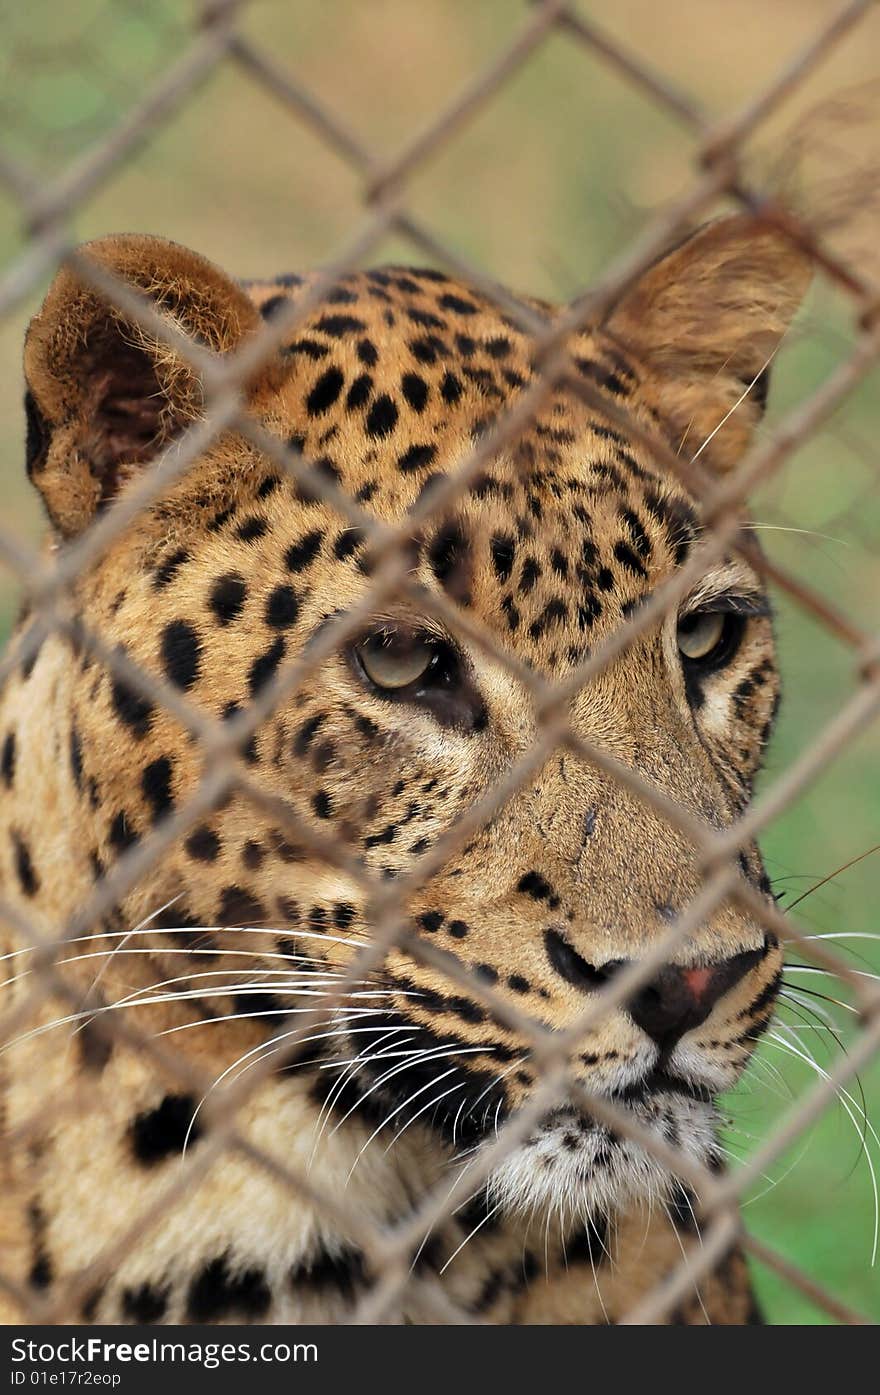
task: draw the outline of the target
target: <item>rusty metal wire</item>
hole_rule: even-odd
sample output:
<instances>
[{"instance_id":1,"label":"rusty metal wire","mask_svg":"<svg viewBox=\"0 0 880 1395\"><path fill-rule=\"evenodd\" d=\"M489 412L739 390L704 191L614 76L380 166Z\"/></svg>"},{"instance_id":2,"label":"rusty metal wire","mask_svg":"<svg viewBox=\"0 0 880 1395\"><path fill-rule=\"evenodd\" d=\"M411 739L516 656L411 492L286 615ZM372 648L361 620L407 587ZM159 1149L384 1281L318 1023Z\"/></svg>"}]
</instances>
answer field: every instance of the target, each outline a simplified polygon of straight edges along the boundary
<instances>
[{"instance_id":1,"label":"rusty metal wire","mask_svg":"<svg viewBox=\"0 0 880 1395\"><path fill-rule=\"evenodd\" d=\"M413 1253L430 1227L451 1213L551 1108L568 1100L653 1153L694 1189L703 1225L702 1242L624 1321L661 1322L736 1240L837 1322L867 1321L784 1257L743 1230L739 1205L765 1167L822 1115L843 1083L880 1054L880 987L763 901L741 875L736 855L826 769L880 710L880 646L808 584L761 557L742 528L744 503L754 484L775 477L872 369L880 356L880 290L858 266L847 264L769 190L750 186L743 167L743 145L868 10L871 0L852 0L829 17L803 50L739 111L713 123L692 98L563 0L540 0L515 22L494 60L391 159L379 156L240 28L248 0L212 0L199 8L179 53L95 142L48 179L14 149L0 150L0 184L17 207L28 245L0 278L0 314L10 313L62 261L134 323L182 355L202 382L206 412L82 536L46 556L0 528L0 559L23 587L31 619L0 666L2 681L53 631L67 635L134 691L171 712L202 753L202 776L193 795L119 860L50 942L12 905L0 903L0 915L34 951L32 990L0 1019L0 1037L8 1039L32 1018L48 994L75 1001L60 969L65 947L89 929L192 827L234 791L265 810L304 847L351 879L365 895L374 931L337 985L286 1039L287 1060L352 986L396 948L460 984L527 1042L541 1080L532 1099L505 1123L459 1184L428 1190L413 1214L380 1232L345 1200L253 1144L240 1126L240 1110L279 1062L275 1056L212 1092L201 1117L208 1138L132 1225L49 1300L0 1273L0 1282L32 1320L65 1321L101 1279L226 1152L246 1158L321 1211L362 1248L375 1281L356 1315L357 1322L387 1319L406 1284L418 1285L439 1322L449 1317L447 1302L433 1280L410 1270ZM418 591L419 606L478 646L518 684L533 711L538 736L530 750L399 879L380 882L339 844L256 784L241 753L250 735L389 598L416 594L405 555L407 542L465 492L487 462L522 432L561 383L625 427L701 499L704 537L687 562L603 645L555 686L527 667L448 599ZM145 672L84 624L69 605L71 583L181 478L219 434L231 427L363 535L374 565L364 599L325 627L316 643L281 666L269 685L233 721L218 722L165 680ZM534 336L540 375L496 421L454 473L429 493L398 528L382 524L245 412L241 387L309 315L338 277L365 259L389 231L485 291ZM363 218L308 292L271 320L242 350L222 360L161 319L149 301L75 249L70 220L155 131L171 126L206 79L230 66L276 101L279 119L300 122L356 171L364 207ZM552 1033L474 976L463 963L412 934L405 911L408 899L562 747L621 784L693 844L705 873L701 892L653 942L647 954L603 989L565 1032ZM779 226L851 300L856 344L841 366L754 448L722 484L688 462L576 375L566 347L572 332L602 316L667 245L708 212L721 194ZM407 207L408 183L521 71L550 36L562 37L681 122L693 139L693 182L607 269L596 285L554 322L499 288L483 269L465 260ZM651 978L689 935L729 897L849 988L860 1014L861 1031L850 1048L743 1163L720 1178L649 1133L612 1102L589 1094L572 1076L570 1063L584 1032ZM854 691L848 702L793 765L726 830L712 831L603 748L578 736L568 717L570 700L677 603L711 560L737 550L853 654ZM203 1096L213 1084L161 1042L110 1016L100 1026L149 1058L156 1072Z\"/></svg>"}]
</instances>

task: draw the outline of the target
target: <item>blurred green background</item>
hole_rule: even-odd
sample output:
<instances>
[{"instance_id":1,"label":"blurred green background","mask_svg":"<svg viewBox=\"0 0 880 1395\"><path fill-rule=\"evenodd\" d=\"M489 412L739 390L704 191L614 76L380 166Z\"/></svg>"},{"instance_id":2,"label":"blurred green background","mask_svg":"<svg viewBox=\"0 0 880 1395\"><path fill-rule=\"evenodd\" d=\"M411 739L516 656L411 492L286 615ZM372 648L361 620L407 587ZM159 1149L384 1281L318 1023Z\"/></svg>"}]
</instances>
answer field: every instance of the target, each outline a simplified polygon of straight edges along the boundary
<instances>
[{"instance_id":1,"label":"blurred green background","mask_svg":"<svg viewBox=\"0 0 880 1395\"><path fill-rule=\"evenodd\" d=\"M693 176L693 139L684 127L569 36L557 32L483 110L421 168L411 187L409 205L450 246L516 289L560 299L578 293ZM327 261L346 241L363 214L357 177L319 138L241 71L227 62L75 212L69 225L81 239L119 230L151 231L190 244L236 273L248 277ZM362 142L387 157L399 149L488 62L529 14L516 0L256 0L243 10L242 28L346 123ZM182 0L0 0L0 146L43 186L108 134L186 47L194 7ZM754 503L772 558L825 593L860 626L876 630L880 587L880 466L876 372ZM581 5L583 12L716 115L739 108L836 12L838 0L621 0ZM866 1148L880 1167L880 1148L836 1105L787 1158L778 1159L747 1213L751 1227L848 1302L880 1318L880 1269L871 1267L875 1206ZM762 839L771 876L790 901L819 879L880 841L880 745L876 728L853 743ZM786 687L783 713L768 761L765 786L806 749L857 686L852 654L780 596L778 632ZM851 310L838 291L818 286L777 364L767 429L832 371L852 343ZM20 341L38 290L0 325L0 525L30 540L39 537L41 518L23 477ZM790 128L815 104L878 75L880 14L874 9L762 130L754 156L757 170L786 169ZM731 1104L730 1151L743 1156L815 1078L813 1070L772 1041ZM798 919L815 933L869 936L877 930L880 854L843 874L798 907ZM816 1323L826 1319L784 1282L756 1267L759 1288L771 1322ZM20 208L0 182L0 254L9 270L29 244ZM793 1040L825 1069L839 1049L811 1019L786 1014L801 1033ZM835 941L857 967L880 970L880 942L859 938ZM836 169L860 157L863 135L846 129L828 141ZM860 1079L868 1116L880 1128L880 1070L875 1063ZM0 627L5 636L17 603L14 578L1 576ZM369 260L423 260L425 255L389 238ZM800 975L795 982L845 1001L840 983ZM842 248L856 254L878 243L876 222L868 239ZM847 1039L852 1013L833 1007Z\"/></svg>"}]
</instances>

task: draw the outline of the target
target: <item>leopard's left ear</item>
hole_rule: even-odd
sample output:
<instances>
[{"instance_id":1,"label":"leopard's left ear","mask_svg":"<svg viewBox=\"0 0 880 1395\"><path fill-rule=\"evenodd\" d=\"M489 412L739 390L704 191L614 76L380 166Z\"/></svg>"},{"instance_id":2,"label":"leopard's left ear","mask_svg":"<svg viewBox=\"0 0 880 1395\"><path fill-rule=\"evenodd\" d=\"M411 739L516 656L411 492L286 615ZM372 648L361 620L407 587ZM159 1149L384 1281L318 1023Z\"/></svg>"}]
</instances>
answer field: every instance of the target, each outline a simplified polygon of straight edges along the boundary
<instances>
[{"instance_id":1,"label":"leopard's left ear","mask_svg":"<svg viewBox=\"0 0 880 1395\"><path fill-rule=\"evenodd\" d=\"M810 258L775 227L743 214L708 224L647 269L616 306L605 328L631 348L647 368L660 412L674 429L676 448L692 456L714 432L700 459L720 470L730 469L744 452L765 406L770 362L808 287L813 273Z\"/></svg>"},{"instance_id":2,"label":"leopard's left ear","mask_svg":"<svg viewBox=\"0 0 880 1395\"><path fill-rule=\"evenodd\" d=\"M200 379L185 357L133 322L67 266L60 269L26 335L25 354L28 474L40 492L55 527L65 536L75 535L203 411ZM188 249L159 237L118 234L81 247L80 254L145 296L161 320L216 354L231 354L260 326L260 316L244 290L214 265Z\"/></svg>"}]
</instances>

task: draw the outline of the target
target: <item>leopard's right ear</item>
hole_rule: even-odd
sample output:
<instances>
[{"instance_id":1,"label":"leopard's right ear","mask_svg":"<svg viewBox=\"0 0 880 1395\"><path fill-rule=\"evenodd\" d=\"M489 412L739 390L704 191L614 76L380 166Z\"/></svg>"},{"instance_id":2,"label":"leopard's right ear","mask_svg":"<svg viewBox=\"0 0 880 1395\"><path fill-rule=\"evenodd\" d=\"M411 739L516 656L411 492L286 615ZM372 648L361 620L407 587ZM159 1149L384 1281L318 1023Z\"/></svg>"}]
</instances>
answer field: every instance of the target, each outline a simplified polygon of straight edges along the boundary
<instances>
[{"instance_id":1,"label":"leopard's right ear","mask_svg":"<svg viewBox=\"0 0 880 1395\"><path fill-rule=\"evenodd\" d=\"M700 453L703 464L722 472L733 468L747 447L763 411L770 363L813 277L810 257L774 226L746 214L724 217L703 227L649 267L622 297L607 321L609 330L646 365L649 375L642 387L652 392L663 415L675 434L676 449Z\"/></svg>"},{"instance_id":2,"label":"leopard's right ear","mask_svg":"<svg viewBox=\"0 0 880 1395\"><path fill-rule=\"evenodd\" d=\"M199 377L184 358L130 320L66 266L59 271L26 335L25 356L28 473L41 493L53 523L65 537L78 533L172 438L203 413ZM147 295L160 315L201 345L221 354L234 351L260 324L259 314L241 287L205 259L173 242L147 236L119 235L88 244L81 252L100 266Z\"/></svg>"}]
</instances>

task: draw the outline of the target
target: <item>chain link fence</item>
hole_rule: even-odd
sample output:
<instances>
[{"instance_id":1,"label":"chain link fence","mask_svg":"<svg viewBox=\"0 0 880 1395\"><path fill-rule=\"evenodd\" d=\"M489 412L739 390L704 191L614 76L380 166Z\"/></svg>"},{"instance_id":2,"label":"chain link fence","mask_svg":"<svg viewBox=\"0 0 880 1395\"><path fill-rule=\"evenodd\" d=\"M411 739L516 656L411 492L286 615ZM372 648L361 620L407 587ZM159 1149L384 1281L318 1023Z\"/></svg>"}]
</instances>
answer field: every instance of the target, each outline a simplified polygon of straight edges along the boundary
<instances>
[{"instance_id":1,"label":"chain link fence","mask_svg":"<svg viewBox=\"0 0 880 1395\"><path fill-rule=\"evenodd\" d=\"M92 895L49 940L14 904L0 903L1 916L33 953L30 991L4 1013L0 1034L11 1041L34 1021L48 994L76 1004L62 970L65 947L99 923L165 854L233 793L270 815L293 840L360 888L373 930L334 989L285 1036L288 1061L354 985L379 971L393 946L446 977L526 1042L539 1082L529 1102L509 1118L456 1184L428 1188L411 1214L380 1230L319 1180L257 1147L241 1123L242 1108L279 1064L274 1056L217 1088L163 1043L109 1013L103 1027L154 1062L157 1073L207 1101L200 1118L206 1136L141 1215L75 1276L43 1294L0 1272L0 1284L30 1321L74 1319L87 1296L182 1197L196 1190L221 1156L239 1155L321 1214L363 1252L374 1281L358 1305L355 1322L385 1321L408 1286L418 1286L436 1321L450 1320L448 1301L435 1281L411 1265L425 1234L464 1201L552 1109L567 1101L652 1155L691 1187L699 1207L701 1242L685 1246L681 1263L622 1319L630 1324L663 1321L736 1242L838 1322L869 1320L743 1228L740 1204L763 1174L880 1053L880 985L766 901L741 874L738 857L865 729L880 707L880 638L861 629L821 591L758 554L742 529L743 507L755 485L773 479L876 366L880 345L880 289L771 190L751 184L741 156L746 143L869 12L869 0L848 3L822 21L806 46L738 112L713 122L689 96L566 0L547 0L510 15L509 31L494 60L392 159L379 155L241 27L248 0L216 0L199 8L185 30L159 7L107 4L76 37L76 63L95 101L83 105L82 131L100 107L104 132L47 174L45 150L57 157L56 135L28 149L20 137L22 111L0 106L11 137L0 151L0 183L18 208L27 243L0 277L0 315L9 314L62 263L152 338L182 356L202 382L204 413L82 536L41 554L8 528L0 532L0 557L28 599L28 622L0 666L4 683L52 633L65 635L128 688L169 711L202 752L202 777L189 796L107 871ZM229 721L218 722L167 681L140 668L76 615L68 605L71 583L186 475L208 444L229 427L361 535L372 556L371 582L361 600L326 625L313 645L283 663L252 703ZM205 80L229 65L277 101L278 123L301 122L350 165L360 182L365 212L344 245L306 293L277 313L245 347L222 359L171 326L141 294L74 247L69 220L159 128L172 127ZM699 500L703 537L685 564L559 684L543 679L447 597L423 591L410 575L408 545L431 520L443 517L499 452L516 440L561 384L644 448ZM390 231L405 239L419 256L479 288L532 337L540 375L496 419L468 456L396 526L385 525L242 408L242 386L298 331L340 277L363 262ZM531 699L539 731L533 747L398 879L377 880L346 847L267 793L241 754L254 732L391 598L408 598L511 675ZM473 974L463 962L414 933L407 910L411 897L561 749L620 783L696 848L703 870L703 890L654 941L648 953L591 998L577 1022L553 1033ZM410 183L530 61L551 35L565 37L589 64L602 64L690 130L693 144L693 177L684 192L640 233L592 288L554 320L500 289L486 272L443 241L408 205ZM627 287L671 244L712 211L722 195L809 252L819 274L844 291L852 304L853 346L847 358L721 481L679 454L573 369L571 334L602 319ZM677 606L709 562L736 551L852 654L853 695L810 745L730 827L711 829L570 724L570 700ZM571 1071L583 1035L646 984L718 907L730 900L847 989L860 1024L849 1051L796 1100L741 1164L718 1176L641 1126L630 1112L584 1088ZM150 28L169 24L178 52L145 61L139 100L121 103L111 81L98 101L103 45L119 16Z\"/></svg>"}]
</instances>

